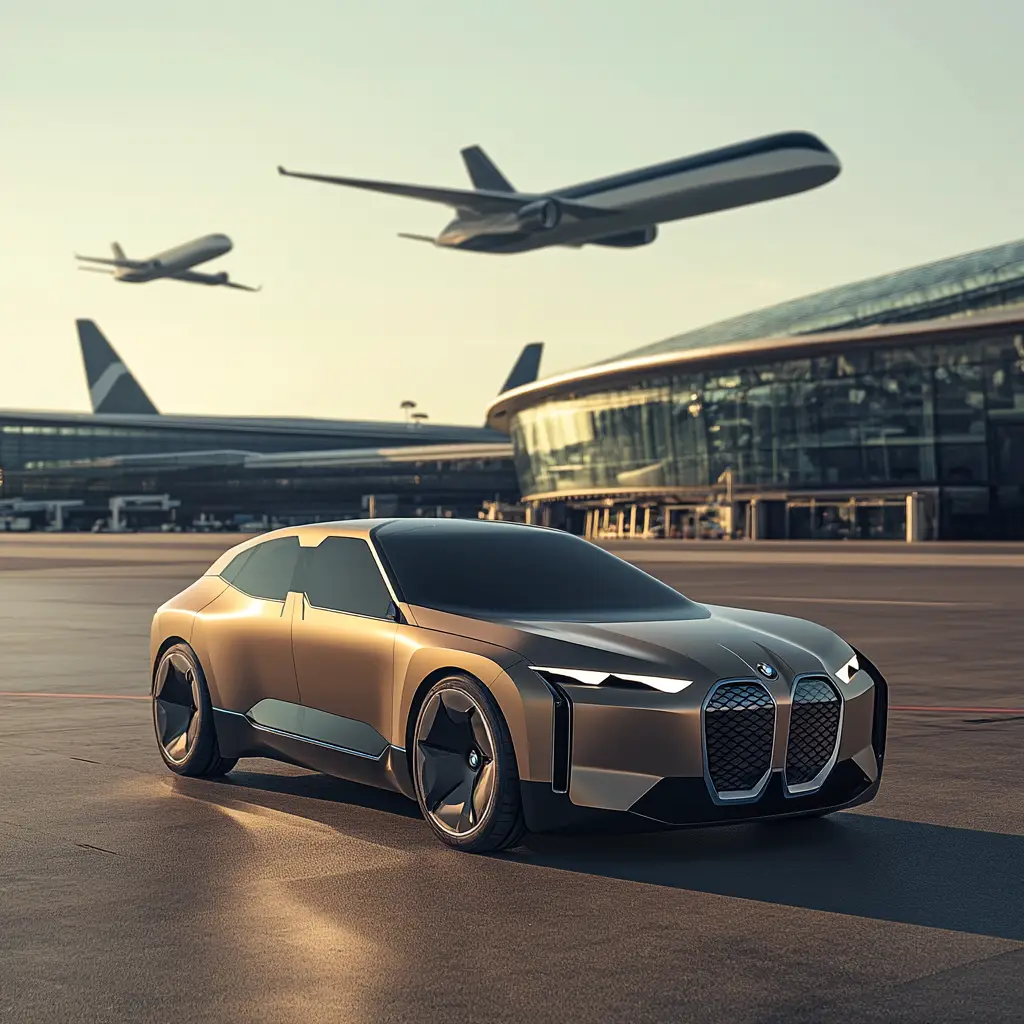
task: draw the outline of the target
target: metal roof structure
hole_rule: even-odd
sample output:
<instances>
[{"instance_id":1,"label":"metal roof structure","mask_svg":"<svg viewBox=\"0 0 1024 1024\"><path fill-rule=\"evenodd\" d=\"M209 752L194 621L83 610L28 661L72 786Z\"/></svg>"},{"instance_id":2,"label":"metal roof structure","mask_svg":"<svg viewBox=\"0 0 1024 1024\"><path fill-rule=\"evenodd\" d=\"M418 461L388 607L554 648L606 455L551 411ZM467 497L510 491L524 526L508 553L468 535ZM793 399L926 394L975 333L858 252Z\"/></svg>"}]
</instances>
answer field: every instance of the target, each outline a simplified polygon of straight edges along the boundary
<instances>
[{"instance_id":1,"label":"metal roof structure","mask_svg":"<svg viewBox=\"0 0 1024 1024\"><path fill-rule=\"evenodd\" d=\"M130 469L180 469L213 466L242 466L248 469L342 469L425 463L453 463L495 459L510 460L513 454L513 447L504 436L493 432L501 440L463 443L314 450L264 453L233 449L202 450L109 456L75 461L66 465L69 470L105 469L115 467Z\"/></svg>"},{"instance_id":2,"label":"metal roof structure","mask_svg":"<svg viewBox=\"0 0 1024 1024\"><path fill-rule=\"evenodd\" d=\"M545 378L499 395L487 408L487 422L497 430L507 432L510 419L520 409L569 395L600 392L607 389L631 386L649 377L681 366L704 367L735 365L740 361L754 363L823 354L840 347L928 344L962 339L996 326L1024 333L1024 304L1010 308L982 313L969 317L887 325L879 324L863 328L794 336L780 336L709 344L640 355L633 354L608 363L597 364Z\"/></svg>"},{"instance_id":3,"label":"metal roof structure","mask_svg":"<svg viewBox=\"0 0 1024 1024\"><path fill-rule=\"evenodd\" d=\"M334 435L347 438L392 438L397 442L413 443L495 441L500 440L490 429L475 426L432 424L419 422L343 420L295 417L230 416L163 414L131 414L1 409L0 419L34 425L109 427L154 430L169 430L193 429L206 432L244 432L258 434L266 433L295 435L297 439L304 435Z\"/></svg>"},{"instance_id":4,"label":"metal roof structure","mask_svg":"<svg viewBox=\"0 0 1024 1024\"><path fill-rule=\"evenodd\" d=\"M711 324L630 351L610 361L698 349L748 340L801 335L963 316L1024 302L1024 240L1019 240L834 288Z\"/></svg>"}]
</instances>

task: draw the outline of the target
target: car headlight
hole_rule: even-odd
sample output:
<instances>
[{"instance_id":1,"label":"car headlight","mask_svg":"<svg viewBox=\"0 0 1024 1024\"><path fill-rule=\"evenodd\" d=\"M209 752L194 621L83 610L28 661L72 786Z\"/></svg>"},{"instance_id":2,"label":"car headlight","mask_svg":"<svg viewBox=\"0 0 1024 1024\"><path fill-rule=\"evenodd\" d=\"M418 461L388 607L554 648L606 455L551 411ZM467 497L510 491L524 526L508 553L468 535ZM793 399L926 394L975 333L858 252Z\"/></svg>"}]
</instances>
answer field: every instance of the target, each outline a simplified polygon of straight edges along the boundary
<instances>
[{"instance_id":1,"label":"car headlight","mask_svg":"<svg viewBox=\"0 0 1024 1024\"><path fill-rule=\"evenodd\" d=\"M531 670L554 682L570 682L593 686L620 686L629 687L642 686L668 693L679 693L692 684L692 680L654 676L613 673L599 671L531 666Z\"/></svg>"},{"instance_id":2,"label":"car headlight","mask_svg":"<svg viewBox=\"0 0 1024 1024\"><path fill-rule=\"evenodd\" d=\"M852 677L860 668L858 659L856 652L842 667L835 672L836 677L844 683L850 683Z\"/></svg>"}]
</instances>

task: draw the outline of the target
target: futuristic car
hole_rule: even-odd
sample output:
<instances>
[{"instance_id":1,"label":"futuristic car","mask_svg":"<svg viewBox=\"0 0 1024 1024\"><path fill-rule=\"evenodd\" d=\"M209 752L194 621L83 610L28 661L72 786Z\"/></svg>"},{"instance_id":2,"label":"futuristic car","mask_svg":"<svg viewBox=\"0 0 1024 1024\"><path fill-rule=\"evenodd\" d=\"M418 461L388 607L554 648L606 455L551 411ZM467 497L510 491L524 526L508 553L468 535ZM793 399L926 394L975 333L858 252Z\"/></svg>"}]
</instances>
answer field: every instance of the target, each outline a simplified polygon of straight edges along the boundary
<instances>
[{"instance_id":1,"label":"futuristic car","mask_svg":"<svg viewBox=\"0 0 1024 1024\"><path fill-rule=\"evenodd\" d=\"M880 786L886 733L887 685L865 656L822 625L782 615L701 605L596 545L561 531L507 523L442 519L396 519L337 522L282 529L247 540L218 558L206 574L156 611L151 636L153 712L160 752L169 769L182 775L213 777L229 772L241 757L268 757L414 797L439 839L469 852L495 850L515 844L526 830L547 831L628 823L650 829L824 814L871 800Z\"/></svg>"}]
</instances>

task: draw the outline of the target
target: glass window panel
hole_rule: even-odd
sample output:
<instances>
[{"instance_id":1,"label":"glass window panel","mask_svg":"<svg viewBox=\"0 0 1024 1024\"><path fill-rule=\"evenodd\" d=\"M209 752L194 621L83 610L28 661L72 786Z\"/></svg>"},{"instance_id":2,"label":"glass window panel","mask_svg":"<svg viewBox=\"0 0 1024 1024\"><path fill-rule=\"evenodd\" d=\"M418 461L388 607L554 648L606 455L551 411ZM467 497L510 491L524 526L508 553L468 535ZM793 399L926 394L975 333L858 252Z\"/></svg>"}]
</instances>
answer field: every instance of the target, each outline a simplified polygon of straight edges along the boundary
<instances>
[{"instance_id":1,"label":"glass window panel","mask_svg":"<svg viewBox=\"0 0 1024 1024\"><path fill-rule=\"evenodd\" d=\"M819 379L853 377L870 370L871 356L870 350L850 348L839 352L820 357L814 360L814 374Z\"/></svg>"},{"instance_id":2,"label":"glass window panel","mask_svg":"<svg viewBox=\"0 0 1024 1024\"><path fill-rule=\"evenodd\" d=\"M477 615L579 620L674 619L705 617L707 613L673 589L604 550L565 533L504 524L461 523L454 520L432 520L421 524L391 523L374 533L410 604Z\"/></svg>"},{"instance_id":3,"label":"glass window panel","mask_svg":"<svg viewBox=\"0 0 1024 1024\"><path fill-rule=\"evenodd\" d=\"M391 603L390 595L367 543L363 539L352 537L329 537L314 549L306 549L301 570L301 585L311 605L322 609L385 618Z\"/></svg>"},{"instance_id":4,"label":"glass window panel","mask_svg":"<svg viewBox=\"0 0 1024 1024\"><path fill-rule=\"evenodd\" d=\"M925 368L934 364L934 353L933 346L928 344L909 345L891 347L883 346L876 348L872 351L872 368L877 372L883 373L900 369L916 367Z\"/></svg>"},{"instance_id":5,"label":"glass window panel","mask_svg":"<svg viewBox=\"0 0 1024 1024\"><path fill-rule=\"evenodd\" d=\"M937 435L947 440L966 441L983 441L986 433L986 412L985 393L987 385L985 367L974 364L948 362L937 367L934 372L935 390L935 422Z\"/></svg>"},{"instance_id":6,"label":"glass window panel","mask_svg":"<svg viewBox=\"0 0 1024 1024\"><path fill-rule=\"evenodd\" d=\"M1024 488L1024 422L998 423L993 432L992 443L996 482L1006 485L1015 485L1020 488Z\"/></svg>"},{"instance_id":7,"label":"glass window panel","mask_svg":"<svg viewBox=\"0 0 1024 1024\"><path fill-rule=\"evenodd\" d=\"M977 443L973 444L941 444L938 448L938 458L941 481L948 485L961 485L975 483L984 483L988 478L988 450L986 444Z\"/></svg>"},{"instance_id":8,"label":"glass window panel","mask_svg":"<svg viewBox=\"0 0 1024 1024\"><path fill-rule=\"evenodd\" d=\"M858 446L830 446L823 443L820 454L822 473L822 483L827 486L839 486L849 483L861 482L864 478L864 470L862 462L862 449Z\"/></svg>"},{"instance_id":9,"label":"glass window panel","mask_svg":"<svg viewBox=\"0 0 1024 1024\"><path fill-rule=\"evenodd\" d=\"M232 582L235 587L250 596L267 600L284 601L290 588L300 550L298 537L287 537L258 544L251 556L240 568Z\"/></svg>"}]
</instances>

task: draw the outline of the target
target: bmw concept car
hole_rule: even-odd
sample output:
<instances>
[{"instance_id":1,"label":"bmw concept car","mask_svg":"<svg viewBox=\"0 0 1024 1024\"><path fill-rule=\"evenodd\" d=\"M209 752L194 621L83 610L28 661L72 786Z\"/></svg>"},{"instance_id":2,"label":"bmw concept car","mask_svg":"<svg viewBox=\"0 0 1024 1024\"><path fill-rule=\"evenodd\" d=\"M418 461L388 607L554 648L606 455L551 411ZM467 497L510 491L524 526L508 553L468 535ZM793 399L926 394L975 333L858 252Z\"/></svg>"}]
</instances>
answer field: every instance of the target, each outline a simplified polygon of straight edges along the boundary
<instances>
[{"instance_id":1,"label":"bmw concept car","mask_svg":"<svg viewBox=\"0 0 1024 1024\"><path fill-rule=\"evenodd\" d=\"M886 681L867 657L822 625L782 615L698 604L638 568L589 542L556 530L498 522L398 519L338 522L283 529L250 539L220 556L207 573L156 611L151 636L153 713L160 754L171 771L188 776L220 777L244 757L267 757L402 793L417 801L432 830L444 843L468 851L496 850L515 844L525 832L602 827L618 822L651 829L825 814L872 800L881 780L888 706Z\"/></svg>"}]
</instances>

